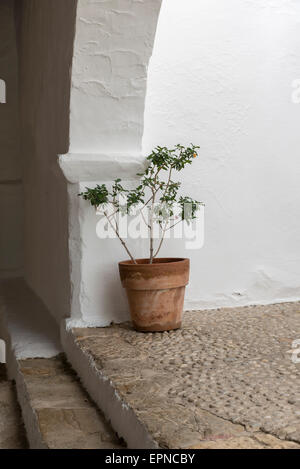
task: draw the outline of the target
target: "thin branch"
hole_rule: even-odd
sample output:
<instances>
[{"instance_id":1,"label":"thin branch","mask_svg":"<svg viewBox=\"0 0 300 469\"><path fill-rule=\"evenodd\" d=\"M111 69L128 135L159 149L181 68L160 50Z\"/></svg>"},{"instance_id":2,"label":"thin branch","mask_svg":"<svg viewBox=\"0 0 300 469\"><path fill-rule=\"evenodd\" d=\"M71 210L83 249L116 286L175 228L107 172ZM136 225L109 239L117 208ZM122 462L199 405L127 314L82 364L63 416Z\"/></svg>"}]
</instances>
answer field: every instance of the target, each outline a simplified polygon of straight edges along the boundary
<instances>
[{"instance_id":1,"label":"thin branch","mask_svg":"<svg viewBox=\"0 0 300 469\"><path fill-rule=\"evenodd\" d=\"M143 220L145 224L148 228L149 230L151 227L147 222L145 218L143 213L143 209L141 209L140 212L142 216Z\"/></svg>"},{"instance_id":2,"label":"thin branch","mask_svg":"<svg viewBox=\"0 0 300 469\"><path fill-rule=\"evenodd\" d=\"M116 211L109 215L105 215L109 217L107 218L111 218L115 217L115 216L118 212L118 211L117 209Z\"/></svg>"},{"instance_id":3,"label":"thin branch","mask_svg":"<svg viewBox=\"0 0 300 469\"><path fill-rule=\"evenodd\" d=\"M179 221L169 227L167 230L168 232L170 230L179 224L182 223L183 220L179 220Z\"/></svg>"},{"instance_id":4,"label":"thin branch","mask_svg":"<svg viewBox=\"0 0 300 469\"><path fill-rule=\"evenodd\" d=\"M166 232L166 229L168 221L167 221L163 230L162 237L160 241L159 246L155 254L153 256L153 251L152 253L153 259L156 258L156 257L160 251L161 248L163 244ZM164 198L167 193L168 189L170 185L172 173L173 168L171 166L169 173L168 180L165 189L163 193L162 198Z\"/></svg>"},{"instance_id":5,"label":"thin branch","mask_svg":"<svg viewBox=\"0 0 300 469\"><path fill-rule=\"evenodd\" d=\"M155 198L155 194L153 193L152 201L151 205L150 216L150 256L149 263L152 264L153 262L153 255L154 248L153 231L154 227L153 218L154 208Z\"/></svg>"},{"instance_id":6,"label":"thin branch","mask_svg":"<svg viewBox=\"0 0 300 469\"><path fill-rule=\"evenodd\" d=\"M157 250L153 257L153 258L157 258L156 257L160 251L161 248L163 244L165 237L165 233L166 235L168 221L166 221L165 226L163 229L163 233Z\"/></svg>"},{"instance_id":7,"label":"thin branch","mask_svg":"<svg viewBox=\"0 0 300 469\"><path fill-rule=\"evenodd\" d=\"M120 241L125 249L127 253L130 257L134 264L137 264L136 260L134 258L127 247L126 243L125 242L121 237L119 233L118 228L114 227L114 226L106 212L104 212L104 214L108 221L110 225L118 237ZM116 226L118 226L117 224L116 222Z\"/></svg>"},{"instance_id":8,"label":"thin branch","mask_svg":"<svg viewBox=\"0 0 300 469\"><path fill-rule=\"evenodd\" d=\"M171 180L171 178L173 167L171 167L169 173L169 175L166 187L164 192L163 197L165 196L169 187Z\"/></svg>"},{"instance_id":9,"label":"thin branch","mask_svg":"<svg viewBox=\"0 0 300 469\"><path fill-rule=\"evenodd\" d=\"M183 221L181 220L178 221L178 222L165 229L164 229L162 238L161 239L159 246L154 256L155 259L156 257L160 251L161 248L165 239L165 236L166 232L170 230Z\"/></svg>"},{"instance_id":10,"label":"thin branch","mask_svg":"<svg viewBox=\"0 0 300 469\"><path fill-rule=\"evenodd\" d=\"M149 199L144 205L141 210L144 210L145 208L149 203L152 199L153 195L151 195L151 197Z\"/></svg>"},{"instance_id":11,"label":"thin branch","mask_svg":"<svg viewBox=\"0 0 300 469\"><path fill-rule=\"evenodd\" d=\"M162 168L158 168L154 180L154 187L151 188L152 194L151 202L150 219L150 256L149 263L151 264L153 263L154 243L153 235L154 225L153 217L154 213L154 207L156 195L158 193L159 189L160 188L156 188L158 175Z\"/></svg>"}]
</instances>

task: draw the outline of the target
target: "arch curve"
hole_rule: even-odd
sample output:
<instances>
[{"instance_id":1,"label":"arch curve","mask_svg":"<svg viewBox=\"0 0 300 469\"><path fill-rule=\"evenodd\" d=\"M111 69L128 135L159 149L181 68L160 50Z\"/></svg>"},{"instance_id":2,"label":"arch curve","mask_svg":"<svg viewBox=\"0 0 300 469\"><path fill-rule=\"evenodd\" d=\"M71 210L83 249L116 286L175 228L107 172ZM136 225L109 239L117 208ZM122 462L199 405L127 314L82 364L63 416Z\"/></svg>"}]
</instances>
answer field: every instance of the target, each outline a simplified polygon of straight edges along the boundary
<instances>
[{"instance_id":1,"label":"arch curve","mask_svg":"<svg viewBox=\"0 0 300 469\"><path fill-rule=\"evenodd\" d=\"M77 321L83 320L85 324L104 326L114 321L119 322L127 318L127 310L121 286L111 267L121 255L112 245L100 244L95 234L95 220L85 205L78 203L77 194L87 182L111 181L120 176L132 180L144 165L144 158L142 154L142 141L144 126L144 114L149 60L152 53L162 0L112 0L94 3L90 0L79 0L77 6L76 29L72 70L72 77L70 107L70 145L69 154L61 156L59 160L60 166L68 182L70 210L70 257L72 290L71 307L71 318ZM95 253L101 249L101 267Z\"/></svg>"},{"instance_id":2,"label":"arch curve","mask_svg":"<svg viewBox=\"0 0 300 469\"><path fill-rule=\"evenodd\" d=\"M162 0L141 0L137 1L127 0L112 0L108 2L98 2L97 7L89 0L79 0L77 7L76 31L72 72L70 139L70 153L140 153L143 130L143 121L147 80L148 64L153 48L156 29Z\"/></svg>"}]
</instances>

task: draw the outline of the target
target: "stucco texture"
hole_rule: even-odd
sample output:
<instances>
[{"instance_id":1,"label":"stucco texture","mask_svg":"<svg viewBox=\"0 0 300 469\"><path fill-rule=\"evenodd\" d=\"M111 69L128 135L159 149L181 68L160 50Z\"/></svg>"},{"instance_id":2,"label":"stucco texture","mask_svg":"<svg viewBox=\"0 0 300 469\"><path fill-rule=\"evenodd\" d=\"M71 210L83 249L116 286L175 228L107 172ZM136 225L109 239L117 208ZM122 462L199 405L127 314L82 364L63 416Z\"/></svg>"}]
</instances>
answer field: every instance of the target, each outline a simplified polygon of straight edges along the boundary
<instances>
[{"instance_id":1,"label":"stucco texture","mask_svg":"<svg viewBox=\"0 0 300 469\"><path fill-rule=\"evenodd\" d=\"M117 262L124 257L123 247L113 240L99 240L96 231L98 220L94 210L76 196L87 186L91 186L96 183L109 182L120 176L125 180L132 180L141 169L144 159L142 155L142 141L148 64L152 51L160 8L162 0L116 0L96 2L89 0L79 0L78 4L72 73L70 116L70 146L69 155L65 155L61 167L69 182L77 182L77 184L69 184L70 208L70 255L72 292L71 311L72 319L94 325L106 326L113 321L119 322L128 318L128 305L118 277Z\"/></svg>"},{"instance_id":2,"label":"stucco texture","mask_svg":"<svg viewBox=\"0 0 300 469\"><path fill-rule=\"evenodd\" d=\"M149 69L147 99L145 117L144 152L148 153L154 145L201 144L200 157L186 172L182 180L185 191L195 198L206 203L205 230L205 244L202 250L185 250L184 243L166 242L161 256L184 256L191 258L191 283L187 293L187 307L197 308L240 305L300 299L300 220L299 216L300 196L299 120L300 107L292 102L293 82L300 77L299 40L300 4L293 0L230 0L223 2L216 0L189 0L188 4L179 0L165 0L162 7L154 50Z\"/></svg>"},{"instance_id":3,"label":"stucco texture","mask_svg":"<svg viewBox=\"0 0 300 469\"><path fill-rule=\"evenodd\" d=\"M96 2L89 0L79 0L78 4L72 78L71 105L70 153L141 153L144 107L147 79L148 62L152 51L158 16L162 0L115 0Z\"/></svg>"}]
</instances>

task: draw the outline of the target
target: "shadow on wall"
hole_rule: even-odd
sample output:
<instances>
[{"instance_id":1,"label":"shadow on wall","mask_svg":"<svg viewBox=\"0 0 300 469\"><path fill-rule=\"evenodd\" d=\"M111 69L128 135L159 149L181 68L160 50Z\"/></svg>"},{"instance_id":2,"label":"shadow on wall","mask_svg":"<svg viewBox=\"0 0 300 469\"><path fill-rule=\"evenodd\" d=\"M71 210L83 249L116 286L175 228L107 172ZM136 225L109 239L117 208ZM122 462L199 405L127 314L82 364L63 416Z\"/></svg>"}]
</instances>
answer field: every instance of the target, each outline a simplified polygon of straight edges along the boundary
<instances>
[{"instance_id":1,"label":"shadow on wall","mask_svg":"<svg viewBox=\"0 0 300 469\"><path fill-rule=\"evenodd\" d=\"M22 182L22 171L20 157L18 93L18 66L16 40L16 32L14 19L14 0L0 0L0 218L1 222L0 237L0 278L15 277L23 275L23 205Z\"/></svg>"},{"instance_id":2,"label":"shadow on wall","mask_svg":"<svg viewBox=\"0 0 300 469\"><path fill-rule=\"evenodd\" d=\"M19 95L24 189L25 211L25 278L29 285L42 300L57 320L69 315L70 307L69 261L68 248L68 200L65 182L56 170L58 155L68 153L69 141L70 85L77 1L67 0L56 2L52 0L16 0L15 20L16 18L19 62Z\"/></svg>"}]
</instances>

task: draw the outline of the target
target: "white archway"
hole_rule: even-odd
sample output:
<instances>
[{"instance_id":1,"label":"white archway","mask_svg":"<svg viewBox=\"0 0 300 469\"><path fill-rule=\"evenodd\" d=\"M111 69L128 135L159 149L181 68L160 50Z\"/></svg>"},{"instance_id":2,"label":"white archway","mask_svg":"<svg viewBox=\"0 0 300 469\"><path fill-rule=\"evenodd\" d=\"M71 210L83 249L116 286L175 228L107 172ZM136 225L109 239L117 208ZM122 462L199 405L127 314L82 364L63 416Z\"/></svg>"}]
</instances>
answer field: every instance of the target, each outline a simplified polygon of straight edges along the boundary
<instances>
[{"instance_id":1,"label":"white archway","mask_svg":"<svg viewBox=\"0 0 300 469\"><path fill-rule=\"evenodd\" d=\"M113 180L121 172L123 178L132 179L143 165L142 142L148 63L152 52L159 13L162 0L115 0L96 2L92 0L64 0L54 9L52 0L37 2L24 0L17 3L19 57L20 111L25 208L25 278L30 286L44 302L58 322L67 317L91 324L104 325L126 319L127 308L122 298L122 289L112 288L112 279L118 280L113 269L122 255L112 246L105 247L96 236L96 222L95 213L82 204L77 195L83 185ZM59 161L65 180L57 170L56 158L61 153ZM70 197L67 201L66 186ZM50 86L39 86L42 82Z\"/></svg>"},{"instance_id":2,"label":"white archway","mask_svg":"<svg viewBox=\"0 0 300 469\"><path fill-rule=\"evenodd\" d=\"M70 255L72 294L71 319L93 325L106 326L112 321L119 322L127 318L127 308L116 273L117 262L123 254L113 245L105 245L96 237L96 225L97 221L94 211L89 209L85 203L78 200L77 195L86 184L98 183L102 181L111 181L121 174L123 178L133 179L144 163L142 152L142 142L148 65L154 44L155 34L162 0L128 0L93 3L89 0L79 0L78 4L72 75L70 114L70 147L69 154L60 157L60 166L69 184Z\"/></svg>"}]
</instances>

